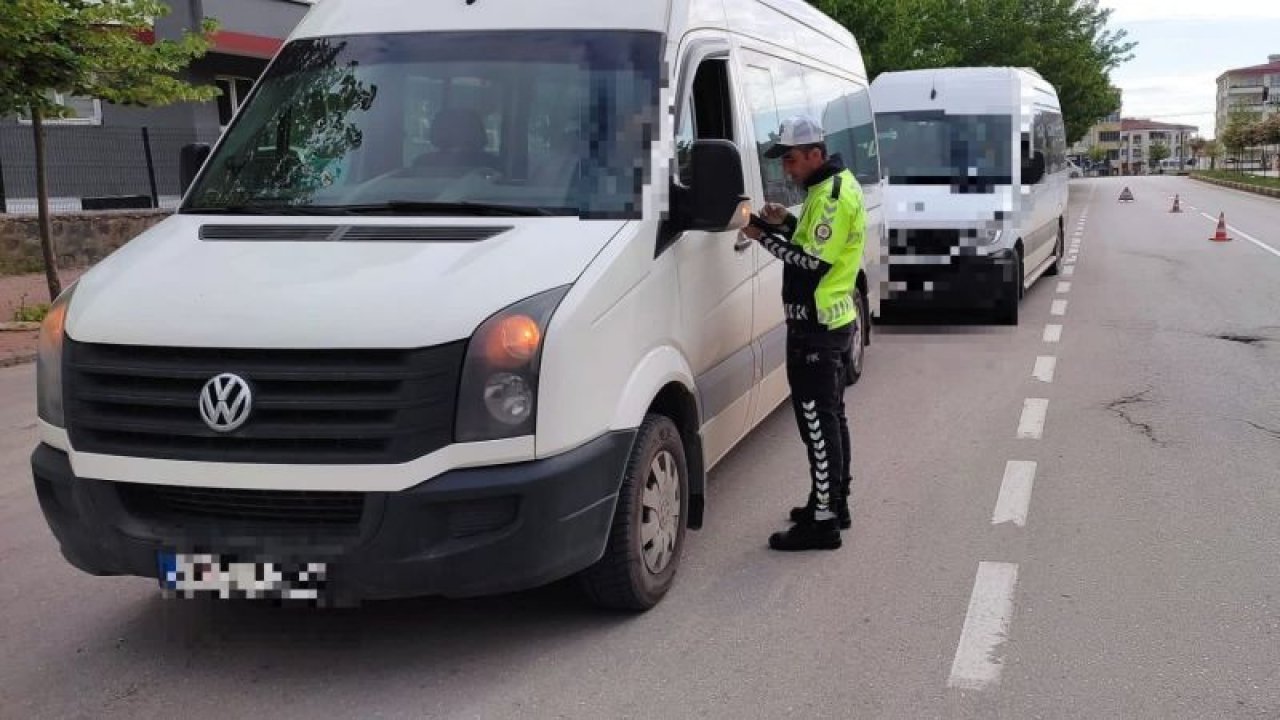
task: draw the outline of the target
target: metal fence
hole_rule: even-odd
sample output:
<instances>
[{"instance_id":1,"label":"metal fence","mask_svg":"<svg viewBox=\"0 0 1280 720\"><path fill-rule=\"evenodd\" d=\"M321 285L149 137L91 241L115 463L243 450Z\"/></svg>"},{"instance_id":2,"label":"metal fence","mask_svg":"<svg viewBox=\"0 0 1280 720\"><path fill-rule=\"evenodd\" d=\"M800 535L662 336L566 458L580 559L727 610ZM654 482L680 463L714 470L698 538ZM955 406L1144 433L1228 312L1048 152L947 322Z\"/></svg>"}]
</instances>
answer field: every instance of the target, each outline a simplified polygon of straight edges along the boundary
<instances>
[{"instance_id":1,"label":"metal fence","mask_svg":"<svg viewBox=\"0 0 1280 720\"><path fill-rule=\"evenodd\" d=\"M218 135L217 129L204 131L191 128L113 128L53 125L46 127L46 173L52 212L70 212L114 206L175 208L180 197L179 156L182 146L195 142L214 142ZM0 125L0 213L36 213L36 170L33 132L29 125Z\"/></svg>"}]
</instances>

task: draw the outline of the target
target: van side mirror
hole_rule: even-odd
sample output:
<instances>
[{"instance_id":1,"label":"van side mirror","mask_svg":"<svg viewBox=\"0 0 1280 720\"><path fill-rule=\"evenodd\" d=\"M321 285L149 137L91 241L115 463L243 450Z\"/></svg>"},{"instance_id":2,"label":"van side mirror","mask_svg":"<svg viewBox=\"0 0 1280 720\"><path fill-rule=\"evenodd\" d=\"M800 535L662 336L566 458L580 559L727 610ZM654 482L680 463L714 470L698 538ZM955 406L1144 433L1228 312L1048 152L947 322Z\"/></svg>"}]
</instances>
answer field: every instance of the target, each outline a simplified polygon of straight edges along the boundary
<instances>
[{"instance_id":1,"label":"van side mirror","mask_svg":"<svg viewBox=\"0 0 1280 720\"><path fill-rule=\"evenodd\" d=\"M714 232L743 229L749 220L749 207L745 205L749 200L745 193L743 166L741 156L736 145L728 140L698 140L692 146L688 187L675 187L673 194L673 209L678 226L683 230L696 230Z\"/></svg>"},{"instance_id":2,"label":"van side mirror","mask_svg":"<svg viewBox=\"0 0 1280 720\"><path fill-rule=\"evenodd\" d=\"M187 144L181 148L179 156L179 168L180 192L185 195L199 171L211 153L211 145L204 143Z\"/></svg>"}]
</instances>

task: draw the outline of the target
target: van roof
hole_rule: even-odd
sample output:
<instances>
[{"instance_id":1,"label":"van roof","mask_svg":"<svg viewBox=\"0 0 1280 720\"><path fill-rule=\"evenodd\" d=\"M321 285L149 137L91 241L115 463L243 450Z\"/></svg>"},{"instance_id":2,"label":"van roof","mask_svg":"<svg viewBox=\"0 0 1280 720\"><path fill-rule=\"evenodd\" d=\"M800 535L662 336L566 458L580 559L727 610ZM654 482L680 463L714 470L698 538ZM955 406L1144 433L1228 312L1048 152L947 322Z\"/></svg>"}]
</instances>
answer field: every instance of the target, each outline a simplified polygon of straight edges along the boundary
<instances>
[{"instance_id":1,"label":"van roof","mask_svg":"<svg viewBox=\"0 0 1280 720\"><path fill-rule=\"evenodd\" d=\"M1055 109L1060 107L1055 88L1032 69L1009 67L969 67L929 69L881 73L872 83L873 101L877 112L897 112L923 110L935 108L957 113L982 114L1018 112L1028 101Z\"/></svg>"},{"instance_id":2,"label":"van roof","mask_svg":"<svg viewBox=\"0 0 1280 720\"><path fill-rule=\"evenodd\" d=\"M359 34L510 29L625 29L664 32L702 27L729 29L749 35L759 35L760 26L770 26L780 14L846 48L858 49L851 32L803 0L631 0L610 4L604 12L600 0L342 0L324 0L316 4L294 30L290 39Z\"/></svg>"}]
</instances>

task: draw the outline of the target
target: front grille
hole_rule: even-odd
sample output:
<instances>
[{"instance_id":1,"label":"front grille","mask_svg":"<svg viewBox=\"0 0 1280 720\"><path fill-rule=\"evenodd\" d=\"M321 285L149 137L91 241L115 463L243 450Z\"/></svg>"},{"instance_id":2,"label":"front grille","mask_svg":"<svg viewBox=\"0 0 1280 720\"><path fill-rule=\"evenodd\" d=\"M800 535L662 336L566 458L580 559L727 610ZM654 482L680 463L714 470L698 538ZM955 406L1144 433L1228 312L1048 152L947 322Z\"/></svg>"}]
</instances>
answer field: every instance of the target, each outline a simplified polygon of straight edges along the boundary
<instances>
[{"instance_id":1,"label":"front grille","mask_svg":"<svg viewBox=\"0 0 1280 720\"><path fill-rule=\"evenodd\" d=\"M319 527L334 528L355 526L360 522L364 506L364 494L355 492L305 492L186 487L122 483L118 487L119 497L126 510L138 518L166 523L193 521L230 521L251 524L264 524L312 528Z\"/></svg>"},{"instance_id":2,"label":"front grille","mask_svg":"<svg viewBox=\"0 0 1280 720\"><path fill-rule=\"evenodd\" d=\"M895 229L890 232L889 247L890 255L899 256L919 255L932 256L952 256L952 247L961 247L962 233L957 230L907 229ZM963 240L971 247L976 243L976 237L965 236Z\"/></svg>"},{"instance_id":3,"label":"front grille","mask_svg":"<svg viewBox=\"0 0 1280 720\"><path fill-rule=\"evenodd\" d=\"M457 389L466 343L413 350L242 350L171 348L90 344L67 341L66 391L70 441L79 451L102 454L192 461L279 464L385 464L406 462L446 446L452 441ZM217 433L204 423L199 408L200 391L211 378L231 372L247 381L253 393L252 413L246 423L231 433Z\"/></svg>"}]
</instances>

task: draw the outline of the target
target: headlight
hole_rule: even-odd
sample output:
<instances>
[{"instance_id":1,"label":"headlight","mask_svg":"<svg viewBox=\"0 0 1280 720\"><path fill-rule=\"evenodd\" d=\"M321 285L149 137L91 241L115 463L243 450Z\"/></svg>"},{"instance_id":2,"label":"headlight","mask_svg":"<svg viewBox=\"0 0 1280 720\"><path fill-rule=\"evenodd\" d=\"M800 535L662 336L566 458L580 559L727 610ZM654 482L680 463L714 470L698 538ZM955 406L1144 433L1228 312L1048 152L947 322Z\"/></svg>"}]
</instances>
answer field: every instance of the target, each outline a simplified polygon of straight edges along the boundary
<instances>
[{"instance_id":1,"label":"headlight","mask_svg":"<svg viewBox=\"0 0 1280 720\"><path fill-rule=\"evenodd\" d=\"M516 303L485 321L472 336L467 350L459 393L456 432L457 442L476 442L531 435L535 432L537 395L541 356L547 327L553 314L570 287L564 286Z\"/></svg>"},{"instance_id":2,"label":"headlight","mask_svg":"<svg viewBox=\"0 0 1280 720\"><path fill-rule=\"evenodd\" d=\"M67 310L75 288L74 284L56 299L41 326L38 345L37 366L37 409L39 418L56 427L66 427L63 397L63 351Z\"/></svg>"}]
</instances>

